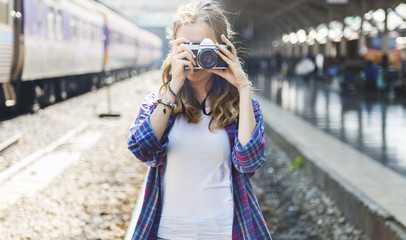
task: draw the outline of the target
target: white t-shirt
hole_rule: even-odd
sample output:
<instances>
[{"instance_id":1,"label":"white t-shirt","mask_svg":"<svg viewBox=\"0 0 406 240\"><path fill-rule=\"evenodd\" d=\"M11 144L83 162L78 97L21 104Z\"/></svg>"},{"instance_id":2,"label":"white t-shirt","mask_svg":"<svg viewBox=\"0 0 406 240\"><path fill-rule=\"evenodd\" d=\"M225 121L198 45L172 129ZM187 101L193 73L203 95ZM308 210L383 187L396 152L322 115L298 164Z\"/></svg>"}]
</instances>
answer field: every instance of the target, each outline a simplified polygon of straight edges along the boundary
<instances>
[{"instance_id":1,"label":"white t-shirt","mask_svg":"<svg viewBox=\"0 0 406 240\"><path fill-rule=\"evenodd\" d=\"M234 207L230 171L230 145L228 135L225 129L216 129L211 133L208 127L211 117L203 114L198 124L189 123L186 117L178 116L169 134L169 140L167 152L167 163L162 188L163 204L162 214L157 237L173 240L205 239L210 240L232 240L232 228Z\"/></svg>"}]
</instances>

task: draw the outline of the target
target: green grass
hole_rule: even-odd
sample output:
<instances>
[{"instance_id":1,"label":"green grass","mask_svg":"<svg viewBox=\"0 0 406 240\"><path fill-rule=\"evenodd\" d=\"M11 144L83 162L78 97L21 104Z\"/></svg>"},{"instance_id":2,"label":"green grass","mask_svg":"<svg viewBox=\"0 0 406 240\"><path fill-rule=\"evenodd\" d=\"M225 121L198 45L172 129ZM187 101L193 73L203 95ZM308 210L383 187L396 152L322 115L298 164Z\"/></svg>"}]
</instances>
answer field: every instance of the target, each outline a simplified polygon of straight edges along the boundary
<instances>
[{"instance_id":1,"label":"green grass","mask_svg":"<svg viewBox=\"0 0 406 240\"><path fill-rule=\"evenodd\" d=\"M298 155L295 159L290 162L289 167L289 168L296 169L302 169L304 164L304 160L302 155Z\"/></svg>"}]
</instances>

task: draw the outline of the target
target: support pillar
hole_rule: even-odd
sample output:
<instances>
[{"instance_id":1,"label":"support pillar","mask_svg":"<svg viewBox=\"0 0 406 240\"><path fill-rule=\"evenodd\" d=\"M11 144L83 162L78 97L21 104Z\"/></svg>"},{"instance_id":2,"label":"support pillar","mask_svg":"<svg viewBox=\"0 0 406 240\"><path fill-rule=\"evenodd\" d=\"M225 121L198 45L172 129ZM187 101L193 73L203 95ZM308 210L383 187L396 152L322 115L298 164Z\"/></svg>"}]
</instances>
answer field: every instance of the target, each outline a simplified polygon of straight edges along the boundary
<instances>
[{"instance_id":1,"label":"support pillar","mask_svg":"<svg viewBox=\"0 0 406 240\"><path fill-rule=\"evenodd\" d=\"M388 19L388 8L385 7L385 16L384 27L384 31L382 37L382 52L385 54L387 54L389 49L389 42Z\"/></svg>"},{"instance_id":2,"label":"support pillar","mask_svg":"<svg viewBox=\"0 0 406 240\"><path fill-rule=\"evenodd\" d=\"M305 43L303 43L302 46L302 52L301 57L306 57L308 53L310 50L309 46Z\"/></svg>"},{"instance_id":3,"label":"support pillar","mask_svg":"<svg viewBox=\"0 0 406 240\"><path fill-rule=\"evenodd\" d=\"M326 44L325 51L325 52L321 54L324 54L325 57L332 57L333 53L332 55L332 43L331 39L328 39Z\"/></svg>"},{"instance_id":4,"label":"support pillar","mask_svg":"<svg viewBox=\"0 0 406 240\"><path fill-rule=\"evenodd\" d=\"M364 17L365 5L364 0L362 0L360 1L361 9L361 14L362 12L361 19L361 23L359 35L358 48L358 53L360 57L362 57L366 54L365 50L366 50L365 42L364 29Z\"/></svg>"},{"instance_id":5,"label":"support pillar","mask_svg":"<svg viewBox=\"0 0 406 240\"><path fill-rule=\"evenodd\" d=\"M342 57L346 58L347 56L347 40L344 35L344 32L346 25L343 21L343 26L342 33L343 31L343 36L340 43L340 52L338 53L337 54Z\"/></svg>"},{"instance_id":6,"label":"support pillar","mask_svg":"<svg viewBox=\"0 0 406 240\"><path fill-rule=\"evenodd\" d=\"M292 46L294 46L294 50L293 57L298 58L296 57L300 57L300 46L296 44L294 45Z\"/></svg>"},{"instance_id":7,"label":"support pillar","mask_svg":"<svg viewBox=\"0 0 406 240\"><path fill-rule=\"evenodd\" d=\"M313 55L316 56L320 51L320 46L319 48L320 44L320 42L319 44L316 40L313 46Z\"/></svg>"}]
</instances>

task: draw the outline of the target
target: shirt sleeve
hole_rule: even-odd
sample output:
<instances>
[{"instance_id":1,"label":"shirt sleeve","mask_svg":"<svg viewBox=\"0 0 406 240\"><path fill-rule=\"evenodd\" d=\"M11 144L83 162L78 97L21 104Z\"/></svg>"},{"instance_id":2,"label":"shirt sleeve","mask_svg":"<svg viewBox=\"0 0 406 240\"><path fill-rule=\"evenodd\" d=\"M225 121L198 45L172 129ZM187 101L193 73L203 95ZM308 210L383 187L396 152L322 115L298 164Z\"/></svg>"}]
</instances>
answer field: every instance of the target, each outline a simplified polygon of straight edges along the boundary
<instances>
[{"instance_id":1,"label":"shirt sleeve","mask_svg":"<svg viewBox=\"0 0 406 240\"><path fill-rule=\"evenodd\" d=\"M146 97L141 105L140 111L134 124L130 129L128 140L128 149L141 161L145 163L151 167L156 167L162 164L164 158L166 153L167 140L166 136L162 137L162 141L159 141L152 129L150 122L150 117L153 112L157 106L155 94L151 94Z\"/></svg>"},{"instance_id":2,"label":"shirt sleeve","mask_svg":"<svg viewBox=\"0 0 406 240\"><path fill-rule=\"evenodd\" d=\"M234 148L232 152L232 160L235 167L239 172L244 173L250 173L251 177L256 171L259 168L264 164L266 158L265 149L264 126L263 117L262 112L260 108L259 102L254 99L252 99L253 106L256 123L254 131L250 140L246 145L242 145L238 138L238 134L235 135L235 139Z\"/></svg>"}]
</instances>

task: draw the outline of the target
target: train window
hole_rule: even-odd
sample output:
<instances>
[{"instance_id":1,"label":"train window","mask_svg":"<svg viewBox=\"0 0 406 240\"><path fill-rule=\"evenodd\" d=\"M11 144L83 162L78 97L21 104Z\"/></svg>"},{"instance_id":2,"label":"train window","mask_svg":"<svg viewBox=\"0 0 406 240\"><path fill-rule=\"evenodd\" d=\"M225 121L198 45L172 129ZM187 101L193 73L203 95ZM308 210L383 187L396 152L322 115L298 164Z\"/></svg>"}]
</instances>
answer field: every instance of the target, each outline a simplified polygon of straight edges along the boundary
<instances>
[{"instance_id":1,"label":"train window","mask_svg":"<svg viewBox=\"0 0 406 240\"><path fill-rule=\"evenodd\" d=\"M7 24L8 24L9 20L9 13L8 15L9 9L9 5L8 0L0 0L0 23Z\"/></svg>"},{"instance_id":2,"label":"train window","mask_svg":"<svg viewBox=\"0 0 406 240\"><path fill-rule=\"evenodd\" d=\"M89 40L91 35L91 26L87 21L85 24L86 28L85 29L86 39Z\"/></svg>"},{"instance_id":3,"label":"train window","mask_svg":"<svg viewBox=\"0 0 406 240\"><path fill-rule=\"evenodd\" d=\"M87 29L86 29L87 27L85 22L83 20L81 23L81 37L82 39L86 39L87 37Z\"/></svg>"},{"instance_id":4,"label":"train window","mask_svg":"<svg viewBox=\"0 0 406 240\"><path fill-rule=\"evenodd\" d=\"M90 40L92 35L92 27L91 23L87 23L87 39Z\"/></svg>"},{"instance_id":5,"label":"train window","mask_svg":"<svg viewBox=\"0 0 406 240\"><path fill-rule=\"evenodd\" d=\"M76 22L77 26L77 38L78 40L82 39L82 29L83 27L82 22L78 17L77 20L77 24Z\"/></svg>"},{"instance_id":6,"label":"train window","mask_svg":"<svg viewBox=\"0 0 406 240\"><path fill-rule=\"evenodd\" d=\"M71 16L70 22L71 32L71 37L72 41L76 40L77 36L77 25L75 16Z\"/></svg>"},{"instance_id":7,"label":"train window","mask_svg":"<svg viewBox=\"0 0 406 240\"><path fill-rule=\"evenodd\" d=\"M56 35L58 39L63 39L63 20L62 11L60 10L58 10L56 18Z\"/></svg>"},{"instance_id":8,"label":"train window","mask_svg":"<svg viewBox=\"0 0 406 240\"><path fill-rule=\"evenodd\" d=\"M101 37L100 36L100 26L96 24L95 27L95 41L100 41Z\"/></svg>"},{"instance_id":9,"label":"train window","mask_svg":"<svg viewBox=\"0 0 406 240\"><path fill-rule=\"evenodd\" d=\"M40 8L39 17L39 34L42 35L44 34L45 29L44 25L45 21L44 12L44 6L45 8L43 0L41 0L39 4Z\"/></svg>"},{"instance_id":10,"label":"train window","mask_svg":"<svg viewBox=\"0 0 406 240\"><path fill-rule=\"evenodd\" d=\"M100 41L101 37L100 26L96 24L95 27L95 33L96 31L95 37L95 41Z\"/></svg>"},{"instance_id":11,"label":"train window","mask_svg":"<svg viewBox=\"0 0 406 240\"><path fill-rule=\"evenodd\" d=\"M124 41L123 37L124 37L122 33L119 33L118 36L118 41L116 42L121 43L123 43L123 39Z\"/></svg>"},{"instance_id":12,"label":"train window","mask_svg":"<svg viewBox=\"0 0 406 240\"><path fill-rule=\"evenodd\" d=\"M49 39L50 38L53 38L55 34L55 25L54 21L55 17L54 10L51 6L48 10L47 17L48 34Z\"/></svg>"},{"instance_id":13,"label":"train window","mask_svg":"<svg viewBox=\"0 0 406 240\"><path fill-rule=\"evenodd\" d=\"M96 29L95 24L92 23L90 26L90 31L91 29L90 34L90 38L93 42L94 41L96 32Z\"/></svg>"},{"instance_id":14,"label":"train window","mask_svg":"<svg viewBox=\"0 0 406 240\"><path fill-rule=\"evenodd\" d=\"M81 29L82 27L81 22L79 18L76 18L76 39L79 40L81 39Z\"/></svg>"}]
</instances>

